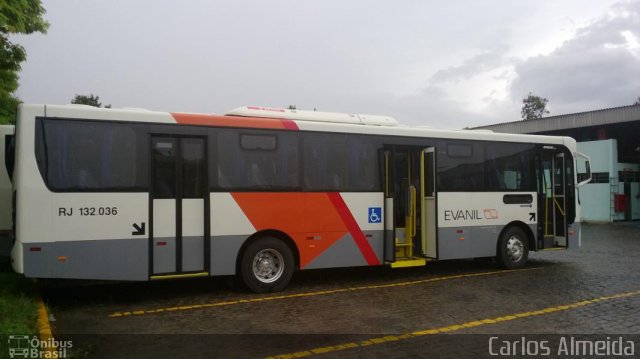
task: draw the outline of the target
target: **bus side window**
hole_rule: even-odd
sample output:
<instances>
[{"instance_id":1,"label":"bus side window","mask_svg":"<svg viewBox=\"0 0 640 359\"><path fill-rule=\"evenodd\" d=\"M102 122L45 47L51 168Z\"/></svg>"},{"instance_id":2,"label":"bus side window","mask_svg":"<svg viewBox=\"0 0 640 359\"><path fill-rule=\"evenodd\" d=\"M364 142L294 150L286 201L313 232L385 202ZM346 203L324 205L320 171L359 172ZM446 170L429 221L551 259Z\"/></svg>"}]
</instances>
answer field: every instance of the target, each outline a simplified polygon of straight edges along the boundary
<instances>
[{"instance_id":1,"label":"bus side window","mask_svg":"<svg viewBox=\"0 0 640 359\"><path fill-rule=\"evenodd\" d=\"M139 176L145 169L138 170L136 164L138 156L137 147L138 138L132 124L100 123L92 121L75 121L55 119L42 119L41 126L36 126L37 140L44 143L36 145L37 162L44 179L49 187L56 191L70 192L77 191L94 191L99 192L117 190L140 190L147 187L146 176Z\"/></svg>"},{"instance_id":2,"label":"bus side window","mask_svg":"<svg viewBox=\"0 0 640 359\"><path fill-rule=\"evenodd\" d=\"M15 157L15 135L5 135L5 167L8 175L11 181L13 178L14 165Z\"/></svg>"},{"instance_id":3,"label":"bus side window","mask_svg":"<svg viewBox=\"0 0 640 359\"><path fill-rule=\"evenodd\" d=\"M535 186L531 181L531 177L527 175L529 171L530 162L533 160L532 155L534 149L534 145L528 144L504 143L490 143L485 145L485 170L487 178L487 188L491 190L533 190Z\"/></svg>"},{"instance_id":4,"label":"bus side window","mask_svg":"<svg viewBox=\"0 0 640 359\"><path fill-rule=\"evenodd\" d=\"M346 136L333 134L306 134L303 144L304 172L304 181L305 187L311 190L332 190L343 191L348 189L349 182L348 173L347 151Z\"/></svg>"},{"instance_id":5,"label":"bus side window","mask_svg":"<svg viewBox=\"0 0 640 359\"><path fill-rule=\"evenodd\" d=\"M284 133L275 134L267 131L249 130L240 133L235 130L222 130L218 133L217 144L216 164L217 188L228 190L288 190L299 189L300 171L300 166L298 154L298 134Z\"/></svg>"},{"instance_id":6,"label":"bus side window","mask_svg":"<svg viewBox=\"0 0 640 359\"><path fill-rule=\"evenodd\" d=\"M330 147L326 149L327 153L326 157L327 163L327 175L325 185L326 188L333 190L342 190L346 189L348 181L347 172L347 156L345 156L346 150L346 143L341 141L335 143Z\"/></svg>"},{"instance_id":7,"label":"bus side window","mask_svg":"<svg viewBox=\"0 0 640 359\"><path fill-rule=\"evenodd\" d=\"M349 184L350 190L357 191L377 191L381 190L380 185L377 155L378 152L374 143L371 139L359 136L351 136L348 140L348 154L349 160L348 164L349 172Z\"/></svg>"},{"instance_id":8,"label":"bus side window","mask_svg":"<svg viewBox=\"0 0 640 359\"><path fill-rule=\"evenodd\" d=\"M239 143L238 134L231 131L219 131L217 139L217 147L216 158L218 181L218 187L226 190L244 187L245 183L244 174L239 171L244 172L244 159L239 147Z\"/></svg>"}]
</instances>

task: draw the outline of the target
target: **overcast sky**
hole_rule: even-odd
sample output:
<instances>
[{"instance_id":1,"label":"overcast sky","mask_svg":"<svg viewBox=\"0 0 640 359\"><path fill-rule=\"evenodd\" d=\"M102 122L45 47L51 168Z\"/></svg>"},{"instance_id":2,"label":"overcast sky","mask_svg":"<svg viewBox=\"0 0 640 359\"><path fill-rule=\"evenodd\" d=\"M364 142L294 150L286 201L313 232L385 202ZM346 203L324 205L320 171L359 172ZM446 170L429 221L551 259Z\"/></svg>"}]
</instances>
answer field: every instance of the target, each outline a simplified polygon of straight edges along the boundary
<instances>
[{"instance_id":1,"label":"overcast sky","mask_svg":"<svg viewBox=\"0 0 640 359\"><path fill-rule=\"evenodd\" d=\"M46 35L13 36L27 49L28 59L23 65L18 96L27 103L67 103L77 94L98 94L103 103L119 107L140 107L154 110L219 113L244 105L283 107L295 104L299 109L389 115L406 124L453 128L519 120L521 101L529 91L548 98L551 115L628 105L640 96L640 1L588 0L484 1L270 0L243 1L93 0L43 1L51 27Z\"/></svg>"}]
</instances>

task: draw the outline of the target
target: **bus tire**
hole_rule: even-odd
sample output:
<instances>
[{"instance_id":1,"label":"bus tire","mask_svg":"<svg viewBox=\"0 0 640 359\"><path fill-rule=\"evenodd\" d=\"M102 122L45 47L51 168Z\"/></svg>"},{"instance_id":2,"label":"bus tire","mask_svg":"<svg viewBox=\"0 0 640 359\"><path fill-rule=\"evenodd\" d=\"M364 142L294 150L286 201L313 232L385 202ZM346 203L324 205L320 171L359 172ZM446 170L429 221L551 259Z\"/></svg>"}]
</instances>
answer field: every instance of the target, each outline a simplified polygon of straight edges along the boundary
<instances>
[{"instance_id":1,"label":"bus tire","mask_svg":"<svg viewBox=\"0 0 640 359\"><path fill-rule=\"evenodd\" d=\"M283 290L288 284L293 274L295 261L293 254L289 246L282 241L272 237L264 237L256 240L247 247L243 254L240 266L240 270L243 283L252 291L257 293L274 292Z\"/></svg>"},{"instance_id":2,"label":"bus tire","mask_svg":"<svg viewBox=\"0 0 640 359\"><path fill-rule=\"evenodd\" d=\"M529 251L528 244L528 240L527 236L523 230L516 226L510 226L501 236L499 242L497 254L497 261L500 266L507 269L514 269L522 267L527 263Z\"/></svg>"}]
</instances>

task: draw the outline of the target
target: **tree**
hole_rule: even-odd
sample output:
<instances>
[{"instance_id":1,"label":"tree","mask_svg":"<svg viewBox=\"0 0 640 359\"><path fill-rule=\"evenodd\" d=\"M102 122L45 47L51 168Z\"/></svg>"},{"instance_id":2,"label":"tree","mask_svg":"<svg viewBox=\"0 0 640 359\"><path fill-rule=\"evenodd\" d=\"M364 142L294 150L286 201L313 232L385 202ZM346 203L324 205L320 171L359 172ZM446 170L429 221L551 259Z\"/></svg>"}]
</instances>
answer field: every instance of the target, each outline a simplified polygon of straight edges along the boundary
<instances>
[{"instance_id":1,"label":"tree","mask_svg":"<svg viewBox=\"0 0 640 359\"><path fill-rule=\"evenodd\" d=\"M71 101L72 104L81 104L93 106L98 108L102 107L102 103L99 100L99 96L91 94L89 96L76 94L74 98ZM106 108L111 108L111 104L104 106Z\"/></svg>"},{"instance_id":2,"label":"tree","mask_svg":"<svg viewBox=\"0 0 640 359\"><path fill-rule=\"evenodd\" d=\"M31 34L35 32L46 33L49 24L42 18L45 12L40 0L0 0L0 123L14 123L17 105L21 102L14 94L18 87L18 73L21 68L20 64L26 60L26 52L22 46L12 43L9 39L10 34Z\"/></svg>"},{"instance_id":3,"label":"tree","mask_svg":"<svg viewBox=\"0 0 640 359\"><path fill-rule=\"evenodd\" d=\"M523 106L521 112L522 119L525 120L538 119L549 113L549 112L546 108L548 101L548 99L539 96L533 95L530 91L528 96L522 100Z\"/></svg>"},{"instance_id":4,"label":"tree","mask_svg":"<svg viewBox=\"0 0 640 359\"><path fill-rule=\"evenodd\" d=\"M640 106L640 97L638 97L634 103L633 104L633 105L638 106Z\"/></svg>"}]
</instances>

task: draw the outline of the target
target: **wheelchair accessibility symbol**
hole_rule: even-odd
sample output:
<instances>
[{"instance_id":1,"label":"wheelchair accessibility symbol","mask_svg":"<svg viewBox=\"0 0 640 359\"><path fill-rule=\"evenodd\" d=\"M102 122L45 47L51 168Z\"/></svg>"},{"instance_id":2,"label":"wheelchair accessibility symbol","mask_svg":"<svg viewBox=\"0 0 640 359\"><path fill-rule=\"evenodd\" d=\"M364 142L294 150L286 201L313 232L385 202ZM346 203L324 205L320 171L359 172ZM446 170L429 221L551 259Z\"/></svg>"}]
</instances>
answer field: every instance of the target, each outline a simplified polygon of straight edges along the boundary
<instances>
[{"instance_id":1,"label":"wheelchair accessibility symbol","mask_svg":"<svg viewBox=\"0 0 640 359\"><path fill-rule=\"evenodd\" d=\"M381 213L382 213L381 207L369 207L368 216L368 223L380 223L382 219L381 217Z\"/></svg>"}]
</instances>

